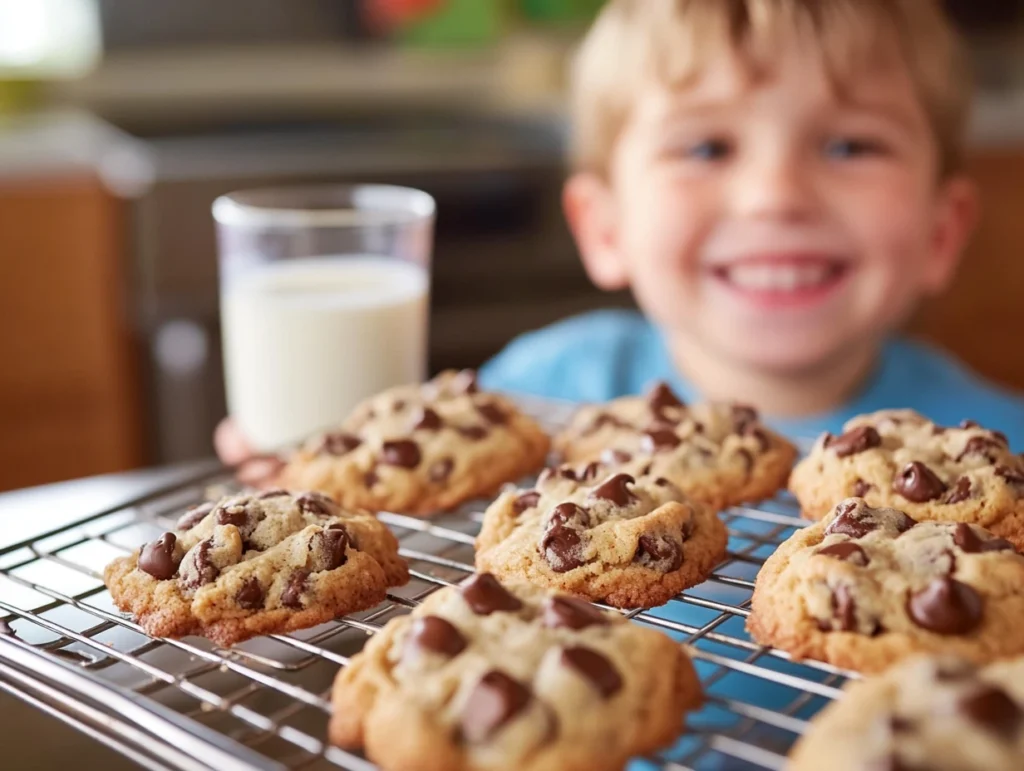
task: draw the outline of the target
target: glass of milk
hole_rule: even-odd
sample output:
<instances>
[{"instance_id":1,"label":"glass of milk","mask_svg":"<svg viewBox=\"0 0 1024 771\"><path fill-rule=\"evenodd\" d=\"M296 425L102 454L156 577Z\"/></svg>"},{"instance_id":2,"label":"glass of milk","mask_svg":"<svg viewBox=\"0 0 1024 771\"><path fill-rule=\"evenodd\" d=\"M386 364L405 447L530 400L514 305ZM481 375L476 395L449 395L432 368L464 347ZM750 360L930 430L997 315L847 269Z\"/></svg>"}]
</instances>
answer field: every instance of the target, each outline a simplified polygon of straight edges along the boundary
<instances>
[{"instance_id":1,"label":"glass of milk","mask_svg":"<svg viewBox=\"0 0 1024 771\"><path fill-rule=\"evenodd\" d=\"M435 211L434 198L422 191L394 186L359 185L262 189L234 193L218 198L213 206L219 241L221 309L225 375L229 411L246 440L258 451L272 451L341 421L359 401L387 387L422 380L426 375L429 281Z\"/></svg>"}]
</instances>

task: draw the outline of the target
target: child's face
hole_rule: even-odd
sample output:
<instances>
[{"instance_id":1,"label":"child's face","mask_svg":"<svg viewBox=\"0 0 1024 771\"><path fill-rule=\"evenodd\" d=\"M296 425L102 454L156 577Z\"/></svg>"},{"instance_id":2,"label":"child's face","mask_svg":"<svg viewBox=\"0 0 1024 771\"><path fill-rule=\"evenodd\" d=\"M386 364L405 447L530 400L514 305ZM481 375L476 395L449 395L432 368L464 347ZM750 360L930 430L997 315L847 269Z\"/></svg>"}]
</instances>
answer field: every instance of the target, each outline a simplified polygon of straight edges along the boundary
<instances>
[{"instance_id":1,"label":"child's face","mask_svg":"<svg viewBox=\"0 0 1024 771\"><path fill-rule=\"evenodd\" d=\"M867 72L840 97L833 89L818 57L793 45L763 81L752 84L744 67L728 58L708 67L694 86L681 91L654 87L639 95L611 159L607 182L581 174L567 185L566 206L592 279L607 289L630 284L642 308L672 337L682 337L715 355L763 369L797 371L821 367L876 341L903 320L920 296L940 290L950 278L973 221L973 190L965 180L938 181L936 141L906 71L897 65L876 73Z\"/></svg>"}]
</instances>

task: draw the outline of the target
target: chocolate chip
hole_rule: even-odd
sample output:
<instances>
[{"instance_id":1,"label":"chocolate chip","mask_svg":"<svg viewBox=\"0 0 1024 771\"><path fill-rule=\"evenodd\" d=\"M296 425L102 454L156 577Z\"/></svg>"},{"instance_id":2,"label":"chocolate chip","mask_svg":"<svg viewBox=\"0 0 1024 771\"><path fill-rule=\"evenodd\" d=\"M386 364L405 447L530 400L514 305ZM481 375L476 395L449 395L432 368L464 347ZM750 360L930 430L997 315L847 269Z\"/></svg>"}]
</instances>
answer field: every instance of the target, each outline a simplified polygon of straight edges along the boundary
<instances>
[{"instance_id":1,"label":"chocolate chip","mask_svg":"<svg viewBox=\"0 0 1024 771\"><path fill-rule=\"evenodd\" d=\"M286 607L294 609L298 609L303 607L302 598L302 593L306 590L307 580L310 574L307 570L296 570L290 577L286 586L281 595L280 602Z\"/></svg>"},{"instance_id":2,"label":"chocolate chip","mask_svg":"<svg viewBox=\"0 0 1024 771\"><path fill-rule=\"evenodd\" d=\"M263 492L256 497L260 500L270 499L278 497L285 497L290 495L289 491L279 488Z\"/></svg>"},{"instance_id":3,"label":"chocolate chip","mask_svg":"<svg viewBox=\"0 0 1024 771\"><path fill-rule=\"evenodd\" d=\"M970 438L961 452L955 459L958 462L968 455L978 455L983 457L990 462L994 462L995 459L989 451L994 449L999 451L1004 447L995 439L982 436L975 436Z\"/></svg>"},{"instance_id":4,"label":"chocolate chip","mask_svg":"<svg viewBox=\"0 0 1024 771\"><path fill-rule=\"evenodd\" d=\"M771 445L771 440L767 433L759 427L752 425L746 425L741 430L740 435L752 437L756 440L760 451L766 451ZM696 425L701 428L700 424Z\"/></svg>"},{"instance_id":5,"label":"chocolate chip","mask_svg":"<svg viewBox=\"0 0 1024 771\"><path fill-rule=\"evenodd\" d=\"M852 493L853 496L862 498L870 491L875 488L874 486L862 479L858 478L854 483Z\"/></svg>"},{"instance_id":6,"label":"chocolate chip","mask_svg":"<svg viewBox=\"0 0 1024 771\"><path fill-rule=\"evenodd\" d=\"M664 573L672 572L679 569L683 562L683 555L681 545L674 540L664 535L643 534L639 537L637 549L633 559L639 565Z\"/></svg>"},{"instance_id":7,"label":"chocolate chip","mask_svg":"<svg viewBox=\"0 0 1024 771\"><path fill-rule=\"evenodd\" d=\"M382 459L385 464L410 469L417 468L422 458L419 447L414 441L408 440L384 441L382 448Z\"/></svg>"},{"instance_id":8,"label":"chocolate chip","mask_svg":"<svg viewBox=\"0 0 1024 771\"><path fill-rule=\"evenodd\" d=\"M256 577L251 577L245 580L235 596L235 600L240 607L247 610L258 610L264 607L265 592L259 581Z\"/></svg>"},{"instance_id":9,"label":"chocolate chip","mask_svg":"<svg viewBox=\"0 0 1024 771\"><path fill-rule=\"evenodd\" d=\"M999 476L1003 478L1009 483L1013 485L1020 486L1024 485L1024 474L1019 469L1015 469L1004 465L1000 465L995 467L995 473Z\"/></svg>"},{"instance_id":10,"label":"chocolate chip","mask_svg":"<svg viewBox=\"0 0 1024 771\"><path fill-rule=\"evenodd\" d=\"M673 484L667 479L663 477L658 477L654 482L655 485L661 487L668 487Z\"/></svg>"},{"instance_id":11,"label":"chocolate chip","mask_svg":"<svg viewBox=\"0 0 1024 771\"><path fill-rule=\"evenodd\" d=\"M617 506L624 507L639 499L628 489L628 485L635 484L635 479L628 474L620 473L612 476L590 491L589 498L608 501Z\"/></svg>"},{"instance_id":12,"label":"chocolate chip","mask_svg":"<svg viewBox=\"0 0 1024 771\"><path fill-rule=\"evenodd\" d=\"M817 550L816 554L831 557L843 561L850 562L859 566L864 567L868 565L870 560L863 548L856 544L851 542L839 542L821 548Z\"/></svg>"},{"instance_id":13,"label":"chocolate chip","mask_svg":"<svg viewBox=\"0 0 1024 771\"><path fill-rule=\"evenodd\" d=\"M586 647L577 646L563 649L561 656L561 664L575 670L592 683L604 699L612 697L621 689L623 684L622 677L611 662L603 655Z\"/></svg>"},{"instance_id":14,"label":"chocolate chip","mask_svg":"<svg viewBox=\"0 0 1024 771\"><path fill-rule=\"evenodd\" d=\"M947 490L946 486L942 481L928 466L918 461L913 461L905 466L894 480L893 490L911 502L921 503L937 499Z\"/></svg>"},{"instance_id":15,"label":"chocolate chip","mask_svg":"<svg viewBox=\"0 0 1024 771\"><path fill-rule=\"evenodd\" d=\"M213 511L215 504L211 502L208 502L189 509L178 519L176 526L178 530L187 531L194 527Z\"/></svg>"},{"instance_id":16,"label":"chocolate chip","mask_svg":"<svg viewBox=\"0 0 1024 771\"><path fill-rule=\"evenodd\" d=\"M979 690L960 699L957 706L961 713L973 722L990 731L1008 738L1014 738L1024 722L1024 709L1002 689L991 685L986 685Z\"/></svg>"},{"instance_id":17,"label":"chocolate chip","mask_svg":"<svg viewBox=\"0 0 1024 771\"><path fill-rule=\"evenodd\" d=\"M327 433L322 439L317 452L324 453L336 456L341 456L345 455L353 450L361 444L361 440L357 437L347 433Z\"/></svg>"},{"instance_id":18,"label":"chocolate chip","mask_svg":"<svg viewBox=\"0 0 1024 771\"><path fill-rule=\"evenodd\" d=\"M960 476L956 481L953 488L949 490L943 498L942 502L949 505L959 503L971 498L972 488L970 479L964 476Z\"/></svg>"},{"instance_id":19,"label":"chocolate chip","mask_svg":"<svg viewBox=\"0 0 1024 771\"><path fill-rule=\"evenodd\" d=\"M449 658L456 656L466 648L467 642L465 638L456 627L446 620L437 616L426 616L413 621L406 643L406 651L426 651L442 655Z\"/></svg>"},{"instance_id":20,"label":"chocolate chip","mask_svg":"<svg viewBox=\"0 0 1024 771\"><path fill-rule=\"evenodd\" d=\"M504 410L496 404L487 403L476 406L477 411L486 421L492 425L502 425L507 422L508 416Z\"/></svg>"},{"instance_id":21,"label":"chocolate chip","mask_svg":"<svg viewBox=\"0 0 1024 771\"><path fill-rule=\"evenodd\" d=\"M505 589L491 573L479 573L472 576L461 585L460 592L464 600L473 612L478 615L489 615L494 612L502 611L513 612L520 610L523 606L519 599Z\"/></svg>"},{"instance_id":22,"label":"chocolate chip","mask_svg":"<svg viewBox=\"0 0 1024 771\"><path fill-rule=\"evenodd\" d=\"M213 538L202 541L192 548L185 556L183 561L187 561L187 565L182 567L180 571L183 577L187 576L183 582L185 590L194 590L216 580L220 571L212 562L209 556L213 543Z\"/></svg>"},{"instance_id":23,"label":"chocolate chip","mask_svg":"<svg viewBox=\"0 0 1024 771\"><path fill-rule=\"evenodd\" d=\"M474 394L479 392L479 387L477 378L477 374L474 370L466 369L456 374L451 381L451 388L453 393L458 394Z\"/></svg>"},{"instance_id":24,"label":"chocolate chip","mask_svg":"<svg viewBox=\"0 0 1024 771\"><path fill-rule=\"evenodd\" d=\"M846 457L858 454L872 448L879 447L882 443L881 437L876 429L870 426L859 426L833 439L827 446L836 453L837 457Z\"/></svg>"},{"instance_id":25,"label":"chocolate chip","mask_svg":"<svg viewBox=\"0 0 1024 771\"><path fill-rule=\"evenodd\" d=\"M876 518L873 510L853 500L849 500L840 504L837 508L837 515L825 530L825 535L842 534L855 538L860 538L880 528L882 523ZM897 512L898 516L894 524L899 533L905 532L918 523L903 512Z\"/></svg>"},{"instance_id":26,"label":"chocolate chip","mask_svg":"<svg viewBox=\"0 0 1024 771\"><path fill-rule=\"evenodd\" d=\"M176 560L174 555L177 538L174 534L169 532L161 535L159 539L144 546L141 551L138 563L139 568L158 580L166 580L172 578L177 571L180 560Z\"/></svg>"},{"instance_id":27,"label":"chocolate chip","mask_svg":"<svg viewBox=\"0 0 1024 771\"><path fill-rule=\"evenodd\" d=\"M339 523L334 523L328 528L313 536L310 543L311 550L321 549L323 556L323 570L335 570L345 564L347 560L346 551L349 545L348 531Z\"/></svg>"},{"instance_id":28,"label":"chocolate chip","mask_svg":"<svg viewBox=\"0 0 1024 771\"><path fill-rule=\"evenodd\" d=\"M428 407L423 407L420 413L417 417L413 425L413 430L435 431L443 428L443 422L437 412Z\"/></svg>"},{"instance_id":29,"label":"chocolate chip","mask_svg":"<svg viewBox=\"0 0 1024 771\"><path fill-rule=\"evenodd\" d=\"M833 612L839 631L857 631L856 603L852 593L846 585L840 585L834 591L832 597Z\"/></svg>"},{"instance_id":30,"label":"chocolate chip","mask_svg":"<svg viewBox=\"0 0 1024 771\"><path fill-rule=\"evenodd\" d=\"M582 554L580 531L590 526L589 516L585 510L573 503L562 503L555 508L548 521L539 546L547 562L555 572L562 573L580 567L584 562Z\"/></svg>"},{"instance_id":31,"label":"chocolate chip","mask_svg":"<svg viewBox=\"0 0 1024 771\"><path fill-rule=\"evenodd\" d=\"M327 496L317 492L307 492L299 496L296 500L296 504L301 512L316 516L323 517L334 516L337 512L337 505L334 500Z\"/></svg>"},{"instance_id":32,"label":"chocolate chip","mask_svg":"<svg viewBox=\"0 0 1024 771\"><path fill-rule=\"evenodd\" d=\"M603 451L601 457L601 462L606 465L611 466L627 463L632 460L632 455L621 450L613 449L610 448Z\"/></svg>"},{"instance_id":33,"label":"chocolate chip","mask_svg":"<svg viewBox=\"0 0 1024 771\"><path fill-rule=\"evenodd\" d=\"M564 628L579 630L595 625L604 625L610 622L603 612L588 602L564 595L556 595L545 600L543 607L543 626L550 628Z\"/></svg>"},{"instance_id":34,"label":"chocolate chip","mask_svg":"<svg viewBox=\"0 0 1024 771\"><path fill-rule=\"evenodd\" d=\"M596 479L601 467L599 463L595 462L589 462L578 475L578 481L583 482L591 481L591 480Z\"/></svg>"},{"instance_id":35,"label":"chocolate chip","mask_svg":"<svg viewBox=\"0 0 1024 771\"><path fill-rule=\"evenodd\" d=\"M230 525L241 528L248 524L249 520L245 506L241 504L230 504L232 505L218 507L215 520L218 525Z\"/></svg>"},{"instance_id":36,"label":"chocolate chip","mask_svg":"<svg viewBox=\"0 0 1024 771\"><path fill-rule=\"evenodd\" d=\"M655 430L646 432L641 439L641 447L645 453L650 454L673 449L677 447L681 444L681 440L673 430Z\"/></svg>"},{"instance_id":37,"label":"chocolate chip","mask_svg":"<svg viewBox=\"0 0 1024 771\"><path fill-rule=\"evenodd\" d=\"M523 711L532 699L531 692L524 686L498 670L491 670L484 675L471 692L463 708L460 720L461 734L464 740L470 743L478 743L487 739L518 714Z\"/></svg>"},{"instance_id":38,"label":"chocolate chip","mask_svg":"<svg viewBox=\"0 0 1024 771\"><path fill-rule=\"evenodd\" d=\"M891 732L895 734L902 733L907 733L915 729L915 724L912 720L896 715L891 715L889 721L889 727Z\"/></svg>"},{"instance_id":39,"label":"chocolate chip","mask_svg":"<svg viewBox=\"0 0 1024 771\"><path fill-rule=\"evenodd\" d=\"M518 496L513 503L513 509L517 515L524 513L525 511L538 505L540 498L540 493L537 491L529 491Z\"/></svg>"},{"instance_id":40,"label":"chocolate chip","mask_svg":"<svg viewBox=\"0 0 1024 771\"><path fill-rule=\"evenodd\" d=\"M454 460L451 458L443 458L433 463L429 468L428 475L431 481L437 483L442 483L449 478L454 468Z\"/></svg>"},{"instance_id":41,"label":"chocolate chip","mask_svg":"<svg viewBox=\"0 0 1024 771\"><path fill-rule=\"evenodd\" d=\"M1008 438L1005 433L997 430L993 430L989 432L995 437L997 441L1001 442L1005 447L1009 447L1009 442Z\"/></svg>"},{"instance_id":42,"label":"chocolate chip","mask_svg":"<svg viewBox=\"0 0 1024 771\"><path fill-rule=\"evenodd\" d=\"M370 469L365 473L363 478L364 484L367 488L371 488L379 482L380 478L376 472L376 467Z\"/></svg>"},{"instance_id":43,"label":"chocolate chip","mask_svg":"<svg viewBox=\"0 0 1024 771\"><path fill-rule=\"evenodd\" d=\"M731 411L733 421L736 431L741 434L753 428L753 424L757 423L759 419L759 415L757 410L751 406L747 405L738 404L732 406Z\"/></svg>"},{"instance_id":44,"label":"chocolate chip","mask_svg":"<svg viewBox=\"0 0 1024 771\"><path fill-rule=\"evenodd\" d=\"M473 425L475 426L470 426L458 427L457 430L462 436L472 441L479 441L485 438L490 434L486 427Z\"/></svg>"},{"instance_id":45,"label":"chocolate chip","mask_svg":"<svg viewBox=\"0 0 1024 771\"><path fill-rule=\"evenodd\" d=\"M669 418L665 413L666 408L680 408L686 405L682 402L665 382L659 380L648 392L647 399L650 410L659 421L670 423L678 422Z\"/></svg>"},{"instance_id":46,"label":"chocolate chip","mask_svg":"<svg viewBox=\"0 0 1024 771\"><path fill-rule=\"evenodd\" d=\"M1014 545L1003 539L994 537L982 539L978 535L975 529L970 525L963 523L958 523L955 527L953 535L954 544L967 553L978 553L1002 551L1015 551Z\"/></svg>"},{"instance_id":47,"label":"chocolate chip","mask_svg":"<svg viewBox=\"0 0 1024 771\"><path fill-rule=\"evenodd\" d=\"M934 579L924 588L909 595L907 602L907 611L911 618L918 626L941 635L960 635L969 633L981 623L983 615L983 603L981 598L972 587L946 576Z\"/></svg>"},{"instance_id":48,"label":"chocolate chip","mask_svg":"<svg viewBox=\"0 0 1024 771\"><path fill-rule=\"evenodd\" d=\"M835 436L831 433L826 431L821 435L820 440L823 448L826 449L830 447L835 440Z\"/></svg>"}]
</instances>

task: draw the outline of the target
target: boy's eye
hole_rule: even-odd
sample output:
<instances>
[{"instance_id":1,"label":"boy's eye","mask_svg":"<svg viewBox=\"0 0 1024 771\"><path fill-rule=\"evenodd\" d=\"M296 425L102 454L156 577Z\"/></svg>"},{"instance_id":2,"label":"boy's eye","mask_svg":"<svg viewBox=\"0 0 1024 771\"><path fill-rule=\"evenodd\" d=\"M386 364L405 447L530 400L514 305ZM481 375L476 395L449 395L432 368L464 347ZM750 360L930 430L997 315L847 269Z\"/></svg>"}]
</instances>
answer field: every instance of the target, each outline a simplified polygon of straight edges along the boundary
<instances>
[{"instance_id":1,"label":"boy's eye","mask_svg":"<svg viewBox=\"0 0 1024 771\"><path fill-rule=\"evenodd\" d=\"M691 144L685 147L685 156L699 160L713 161L720 160L728 156L732 150L731 144L727 140L721 139L710 139Z\"/></svg>"},{"instance_id":2,"label":"boy's eye","mask_svg":"<svg viewBox=\"0 0 1024 771\"><path fill-rule=\"evenodd\" d=\"M838 159L848 159L880 154L883 150L882 146L873 140L857 138L847 138L833 138L826 141L824 150L827 157Z\"/></svg>"}]
</instances>

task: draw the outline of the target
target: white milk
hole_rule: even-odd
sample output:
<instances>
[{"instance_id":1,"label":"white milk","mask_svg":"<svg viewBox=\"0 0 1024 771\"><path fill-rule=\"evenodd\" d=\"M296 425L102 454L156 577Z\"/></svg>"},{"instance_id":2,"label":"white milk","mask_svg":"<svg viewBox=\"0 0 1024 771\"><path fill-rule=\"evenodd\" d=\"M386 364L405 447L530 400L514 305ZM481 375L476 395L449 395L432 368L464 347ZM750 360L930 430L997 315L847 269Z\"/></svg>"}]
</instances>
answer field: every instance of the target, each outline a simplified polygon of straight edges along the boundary
<instances>
[{"instance_id":1,"label":"white milk","mask_svg":"<svg viewBox=\"0 0 1024 771\"><path fill-rule=\"evenodd\" d=\"M360 400L390 386L422 380L425 376L428 320L428 275L422 267L372 255L293 260L258 267L226 286L221 299L225 374L229 409L246 438L260 451L272 450L340 421Z\"/></svg>"}]
</instances>

